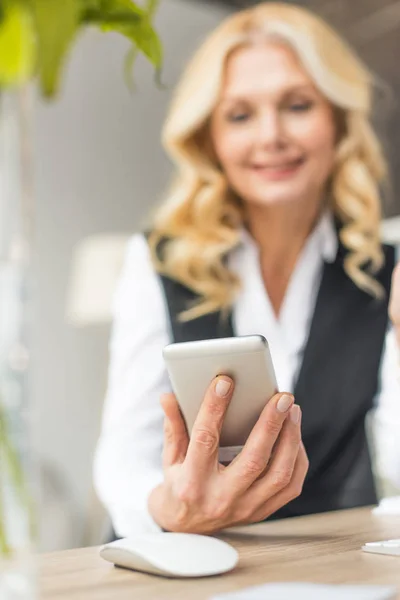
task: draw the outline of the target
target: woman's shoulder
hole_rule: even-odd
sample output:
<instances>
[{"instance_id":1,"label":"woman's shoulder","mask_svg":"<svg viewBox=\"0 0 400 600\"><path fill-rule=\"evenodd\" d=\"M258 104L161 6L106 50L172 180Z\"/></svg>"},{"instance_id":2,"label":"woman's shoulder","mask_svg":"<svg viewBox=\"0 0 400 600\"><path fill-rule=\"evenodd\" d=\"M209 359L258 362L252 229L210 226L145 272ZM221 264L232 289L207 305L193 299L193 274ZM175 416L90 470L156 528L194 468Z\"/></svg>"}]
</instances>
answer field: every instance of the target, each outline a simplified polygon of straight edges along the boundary
<instances>
[{"instance_id":1,"label":"woman's shoulder","mask_svg":"<svg viewBox=\"0 0 400 600\"><path fill-rule=\"evenodd\" d=\"M130 312L133 306L147 306L154 310L154 304L158 304L160 299L160 288L159 279L153 265L151 254L146 238L146 234L141 231L132 235L128 240L126 245L125 254L115 296L114 309L123 311L125 307Z\"/></svg>"}]
</instances>

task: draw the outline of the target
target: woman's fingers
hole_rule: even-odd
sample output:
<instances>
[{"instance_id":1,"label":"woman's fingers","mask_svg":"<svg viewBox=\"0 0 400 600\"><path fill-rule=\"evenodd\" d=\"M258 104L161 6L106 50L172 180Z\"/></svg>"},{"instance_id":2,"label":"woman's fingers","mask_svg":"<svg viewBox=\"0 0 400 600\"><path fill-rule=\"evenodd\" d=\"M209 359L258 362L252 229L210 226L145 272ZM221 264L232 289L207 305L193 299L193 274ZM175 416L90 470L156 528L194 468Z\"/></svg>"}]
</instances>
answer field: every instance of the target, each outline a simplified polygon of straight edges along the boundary
<instances>
[{"instance_id":1,"label":"woman's fingers","mask_svg":"<svg viewBox=\"0 0 400 600\"><path fill-rule=\"evenodd\" d=\"M226 376L219 376L212 381L207 391L192 430L186 460L186 465L190 472L201 477L204 473L212 470L218 464L218 459L219 439L225 415L233 393L234 385L233 380Z\"/></svg>"},{"instance_id":2,"label":"woman's fingers","mask_svg":"<svg viewBox=\"0 0 400 600\"><path fill-rule=\"evenodd\" d=\"M290 483L274 496L265 501L253 515L250 522L258 522L265 519L296 498L301 494L305 478L308 471L309 463L308 458L303 444L301 441L298 451Z\"/></svg>"},{"instance_id":3,"label":"woman's fingers","mask_svg":"<svg viewBox=\"0 0 400 600\"><path fill-rule=\"evenodd\" d=\"M251 522L257 519L259 513L263 511L269 502L275 499L278 508L289 501L296 492L293 488L293 480L301 444L301 432L300 428L301 416L300 406L294 405L290 410L289 415L282 428L281 433L274 448L273 454L265 472L244 494L238 505L237 518L241 521ZM282 493L287 494L284 498L280 494Z\"/></svg>"},{"instance_id":4,"label":"woman's fingers","mask_svg":"<svg viewBox=\"0 0 400 600\"><path fill-rule=\"evenodd\" d=\"M301 442L301 410L298 405L294 405L290 410L289 417L285 422L278 440L272 457L264 476L252 486L250 493L250 497L259 498L261 504L265 499L273 496L288 486L291 482Z\"/></svg>"},{"instance_id":5,"label":"woman's fingers","mask_svg":"<svg viewBox=\"0 0 400 600\"><path fill-rule=\"evenodd\" d=\"M206 394L189 439L184 420L174 394L164 395L161 402L165 413L164 465L166 469L166 478L158 495L153 495L153 512L162 526L175 531L211 532L234 524L256 522L264 519L300 494L308 468L308 461L301 439L301 412L299 407L293 404L293 396L286 394L277 394L266 406L241 453L229 467L222 471L217 468L219 440L224 418L233 393L233 380L222 375L212 382Z\"/></svg>"},{"instance_id":6,"label":"woman's fingers","mask_svg":"<svg viewBox=\"0 0 400 600\"><path fill-rule=\"evenodd\" d=\"M164 468L184 461L188 447L189 439L185 423L175 396L172 394L163 394L161 398L161 404L165 414L164 425L164 435L163 462Z\"/></svg>"},{"instance_id":7,"label":"woman's fingers","mask_svg":"<svg viewBox=\"0 0 400 600\"><path fill-rule=\"evenodd\" d=\"M294 400L292 395L284 393L282 394L276 394L266 405L241 452L227 468L224 473L227 480L227 485L236 493L242 493L250 487L264 471L270 459L275 444L281 432L283 426L293 405Z\"/></svg>"}]
</instances>

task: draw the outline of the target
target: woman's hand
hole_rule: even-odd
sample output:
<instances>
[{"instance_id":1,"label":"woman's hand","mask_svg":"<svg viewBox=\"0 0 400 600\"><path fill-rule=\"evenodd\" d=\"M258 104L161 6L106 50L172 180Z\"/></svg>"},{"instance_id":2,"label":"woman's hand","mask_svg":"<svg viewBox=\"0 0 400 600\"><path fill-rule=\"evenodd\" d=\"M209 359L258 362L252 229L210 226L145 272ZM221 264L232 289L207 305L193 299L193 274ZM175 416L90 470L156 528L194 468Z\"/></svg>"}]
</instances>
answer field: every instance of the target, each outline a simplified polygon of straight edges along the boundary
<instances>
[{"instance_id":1,"label":"woman's hand","mask_svg":"<svg viewBox=\"0 0 400 600\"><path fill-rule=\"evenodd\" d=\"M228 377L222 376L215 379L209 387L194 425L190 441L175 397L171 393L163 397L162 404L165 414L165 429L163 461L165 477L163 483L152 491L149 500L149 510L156 522L163 528L170 531L201 533L210 533L230 526L261 521L300 494L308 468L308 460L301 439L301 408L293 403L293 397L289 394L276 394L266 405L240 454L226 468L218 462L219 439L225 414L232 396L234 384Z\"/></svg>"},{"instance_id":2,"label":"woman's hand","mask_svg":"<svg viewBox=\"0 0 400 600\"><path fill-rule=\"evenodd\" d=\"M389 307L389 316L395 331L397 342L400 350L400 261L396 266L393 272L390 298Z\"/></svg>"}]
</instances>

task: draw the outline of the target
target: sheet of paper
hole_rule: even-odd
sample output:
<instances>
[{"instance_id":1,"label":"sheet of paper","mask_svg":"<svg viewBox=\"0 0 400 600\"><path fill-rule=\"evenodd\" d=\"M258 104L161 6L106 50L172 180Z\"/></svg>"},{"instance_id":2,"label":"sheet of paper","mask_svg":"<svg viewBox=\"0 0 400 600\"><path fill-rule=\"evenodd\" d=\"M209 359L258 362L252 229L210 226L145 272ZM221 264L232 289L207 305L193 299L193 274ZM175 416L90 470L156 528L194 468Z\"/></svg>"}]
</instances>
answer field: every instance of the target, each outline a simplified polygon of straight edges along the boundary
<instances>
[{"instance_id":1,"label":"sheet of paper","mask_svg":"<svg viewBox=\"0 0 400 600\"><path fill-rule=\"evenodd\" d=\"M374 514L383 516L388 515L400 515L400 496L396 496L392 497L388 497L382 499L377 507L372 510Z\"/></svg>"},{"instance_id":2,"label":"sheet of paper","mask_svg":"<svg viewBox=\"0 0 400 600\"><path fill-rule=\"evenodd\" d=\"M213 596L209 600L396 600L397 594L397 590L394 586L352 585L323 585L308 583L273 583L260 586L252 587L235 592Z\"/></svg>"}]
</instances>

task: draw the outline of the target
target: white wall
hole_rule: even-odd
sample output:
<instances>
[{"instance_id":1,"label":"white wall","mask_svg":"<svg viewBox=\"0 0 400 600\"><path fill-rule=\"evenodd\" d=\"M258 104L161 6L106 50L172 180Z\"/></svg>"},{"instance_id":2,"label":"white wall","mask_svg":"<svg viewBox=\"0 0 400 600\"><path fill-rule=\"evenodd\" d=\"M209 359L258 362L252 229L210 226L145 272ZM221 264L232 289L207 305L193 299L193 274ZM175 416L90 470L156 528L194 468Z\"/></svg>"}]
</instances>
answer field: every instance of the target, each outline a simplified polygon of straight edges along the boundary
<instances>
[{"instance_id":1,"label":"white wall","mask_svg":"<svg viewBox=\"0 0 400 600\"><path fill-rule=\"evenodd\" d=\"M43 521L42 549L48 550L81 544L85 516L90 504L91 482L91 458L98 430L99 417L106 381L108 329L104 327L76 330L66 323L65 312L72 255L75 245L85 237L98 232L130 232L140 227L140 220L160 194L169 178L169 165L160 147L159 135L171 91L160 91L154 86L152 70L143 59L136 64L137 92L132 95L123 82L122 66L127 44L117 36L92 32L80 39L69 62L61 97L53 104L38 103L35 123L36 201L35 297L33 339L33 398L36 408L36 436L39 456L55 474L54 489L46 482L42 491L42 505L46 510ZM165 47L165 65L164 80L171 88L176 81L186 59L207 32L213 28L226 13L219 7L181 0L163 0L155 22ZM67 493L78 526L70 528L70 514L60 512L62 506L57 504L57 493L62 497Z\"/></svg>"}]
</instances>

